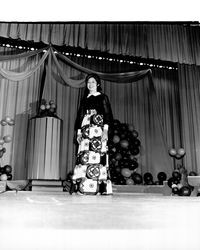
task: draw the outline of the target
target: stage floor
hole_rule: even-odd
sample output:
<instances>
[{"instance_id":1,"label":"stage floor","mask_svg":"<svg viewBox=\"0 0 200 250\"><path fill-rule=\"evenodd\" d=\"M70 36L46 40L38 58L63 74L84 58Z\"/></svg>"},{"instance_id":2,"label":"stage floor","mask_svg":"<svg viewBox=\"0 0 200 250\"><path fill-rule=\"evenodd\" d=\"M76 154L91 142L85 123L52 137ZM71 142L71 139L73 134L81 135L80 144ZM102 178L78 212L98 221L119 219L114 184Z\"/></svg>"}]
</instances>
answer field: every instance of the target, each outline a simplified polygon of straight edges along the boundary
<instances>
[{"instance_id":1,"label":"stage floor","mask_svg":"<svg viewBox=\"0 0 200 250\"><path fill-rule=\"evenodd\" d=\"M64 192L56 193L20 191L16 193L15 191L10 191L0 194L0 249L42 249L85 249L89 250L104 249L120 249L124 250L129 249L133 250L148 249L177 249L186 250L200 249L200 239L199 235L200 221L200 197L165 196L158 194L147 194L115 193L111 196L86 196L70 195Z\"/></svg>"}]
</instances>

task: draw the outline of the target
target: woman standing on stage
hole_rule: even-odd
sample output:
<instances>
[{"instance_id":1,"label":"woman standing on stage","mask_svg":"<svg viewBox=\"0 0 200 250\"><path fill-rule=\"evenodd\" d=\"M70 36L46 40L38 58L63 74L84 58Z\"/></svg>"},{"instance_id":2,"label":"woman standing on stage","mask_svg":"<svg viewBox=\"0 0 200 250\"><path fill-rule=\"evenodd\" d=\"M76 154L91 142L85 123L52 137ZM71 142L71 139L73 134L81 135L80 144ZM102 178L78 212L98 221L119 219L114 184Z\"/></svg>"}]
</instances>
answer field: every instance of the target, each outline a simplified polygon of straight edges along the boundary
<instances>
[{"instance_id":1,"label":"woman standing on stage","mask_svg":"<svg viewBox=\"0 0 200 250\"><path fill-rule=\"evenodd\" d=\"M108 137L108 130L112 122L113 118L112 112L109 100L107 96L101 92L101 84L99 76L95 74L89 74L86 78L85 82L86 84L86 88L84 96L81 102L77 116L76 125L78 148L76 164L72 178L73 185L70 193L75 192L79 194L112 194L112 184L110 179L109 170L108 149L107 145Z\"/></svg>"}]
</instances>

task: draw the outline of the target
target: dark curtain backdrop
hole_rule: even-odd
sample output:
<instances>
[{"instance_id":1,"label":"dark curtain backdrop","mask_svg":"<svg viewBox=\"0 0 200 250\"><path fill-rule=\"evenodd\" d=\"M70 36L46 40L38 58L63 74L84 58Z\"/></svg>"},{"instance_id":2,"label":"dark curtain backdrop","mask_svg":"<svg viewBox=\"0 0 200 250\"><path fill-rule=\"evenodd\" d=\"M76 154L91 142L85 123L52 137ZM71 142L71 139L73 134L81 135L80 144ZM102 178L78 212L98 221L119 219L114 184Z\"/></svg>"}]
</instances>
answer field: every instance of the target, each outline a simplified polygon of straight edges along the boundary
<instances>
[{"instance_id":1,"label":"dark curtain backdrop","mask_svg":"<svg viewBox=\"0 0 200 250\"><path fill-rule=\"evenodd\" d=\"M193 65L189 65L180 64L178 69L179 85L180 100L181 124L180 133L181 131L181 140L185 147L187 153L184 159L184 164L189 171L193 170L200 174L200 83L200 67Z\"/></svg>"},{"instance_id":2,"label":"dark curtain backdrop","mask_svg":"<svg viewBox=\"0 0 200 250\"><path fill-rule=\"evenodd\" d=\"M175 23L158 24L127 23L116 23L118 22L108 23L103 23L0 23L0 36L16 39L28 40L38 42L42 41L47 44L64 45L85 48L119 54L136 56L140 56L144 58L152 58L188 64L195 64L200 65L200 46L199 42L200 38L200 26L191 26Z\"/></svg>"},{"instance_id":3,"label":"dark curtain backdrop","mask_svg":"<svg viewBox=\"0 0 200 250\"><path fill-rule=\"evenodd\" d=\"M112 106L114 117L122 122L133 124L138 131L142 146L141 153L138 158L139 164L139 172L151 171L155 177L159 171L164 171L171 175L175 162L168 156L168 149L182 147L186 148L186 157L176 162L185 164L188 169L200 172L199 161L199 117L198 113L199 107L199 67L190 63L198 64L199 45L197 41L199 34L198 27L189 27L178 25L147 25L103 24L99 25L89 24L12 24L0 23L0 36L38 41L51 42L57 44L63 44L86 47L93 49L107 50L111 53L119 53L139 55L145 57L161 58L180 62L178 70L152 69L154 89L150 88L149 78L126 84L118 84L108 81L102 81L103 90L109 97ZM39 98L39 91L41 84L43 72L45 66L48 74L48 63L44 65L26 80L14 82L0 77L0 119L8 115L16 119L15 127L1 126L1 135L10 134L14 137L12 142L6 145L7 150L1 161L1 165L10 164L14 167L14 179L25 179L25 155L28 119L36 112L36 104ZM74 166L75 145L73 144L74 134L74 124L83 89L73 88L65 85L52 60L52 77L46 79L43 95L47 100L55 100L58 105L58 116L63 119L63 134L62 143L61 174L62 178L66 177L67 172L71 170ZM101 61L93 59L72 57L70 58L84 67L104 72L121 72L133 70L133 65ZM4 69L20 72L24 69L35 67L41 59L41 55L37 55L33 58L24 58L0 62L0 66ZM67 75L74 79L81 79L86 75L60 62ZM11 49L1 48L0 54L12 54Z\"/></svg>"}]
</instances>

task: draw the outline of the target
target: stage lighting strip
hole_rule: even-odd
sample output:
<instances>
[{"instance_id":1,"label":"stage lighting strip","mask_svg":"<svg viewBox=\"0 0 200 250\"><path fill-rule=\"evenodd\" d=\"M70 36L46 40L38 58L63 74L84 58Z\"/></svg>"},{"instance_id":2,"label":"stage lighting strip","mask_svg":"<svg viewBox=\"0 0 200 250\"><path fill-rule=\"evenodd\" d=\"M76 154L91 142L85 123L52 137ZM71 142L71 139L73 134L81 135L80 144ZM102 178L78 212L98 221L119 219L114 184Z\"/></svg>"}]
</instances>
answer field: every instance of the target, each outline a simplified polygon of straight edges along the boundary
<instances>
[{"instance_id":1,"label":"stage lighting strip","mask_svg":"<svg viewBox=\"0 0 200 250\"><path fill-rule=\"evenodd\" d=\"M112 57L110 54L106 56L90 55L88 54L89 50L88 49L86 55L83 50L82 53L70 52L63 51L62 51L61 47L59 50L58 47L59 46L55 46L58 50L61 53L68 56L84 57L85 58L86 57L90 59L104 60L112 62L125 63L132 64L140 66L147 66L151 68L162 68L172 70L177 70L177 67L175 63L170 63L169 61L169 64L173 64L173 66L165 65L161 65L161 64L156 62L156 60L146 59L147 60L154 61L154 63L142 62L137 59L137 61L130 59L122 59L123 56L119 56ZM0 43L0 46L10 48L17 48L21 50L32 50L30 51L38 50L38 48L29 46L15 45L14 45L7 43ZM44 47L48 45L44 44ZM42 51L45 52L46 52L46 50ZM93 52L92 52L93 54L95 53ZM124 56L124 57L128 57L126 56ZM75 49L74 47L73 50ZM56 53L58 52L53 52ZM119 58L116 57L121 57Z\"/></svg>"}]
</instances>

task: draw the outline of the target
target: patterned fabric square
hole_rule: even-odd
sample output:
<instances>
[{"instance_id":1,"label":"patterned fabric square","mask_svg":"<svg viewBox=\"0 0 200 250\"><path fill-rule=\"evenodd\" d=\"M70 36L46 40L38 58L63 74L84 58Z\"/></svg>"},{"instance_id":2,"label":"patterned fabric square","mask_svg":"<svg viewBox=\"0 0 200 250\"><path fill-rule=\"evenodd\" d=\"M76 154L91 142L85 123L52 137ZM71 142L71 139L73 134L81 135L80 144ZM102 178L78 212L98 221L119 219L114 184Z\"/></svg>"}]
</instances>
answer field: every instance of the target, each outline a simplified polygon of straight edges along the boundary
<instances>
[{"instance_id":1,"label":"patterned fabric square","mask_svg":"<svg viewBox=\"0 0 200 250\"><path fill-rule=\"evenodd\" d=\"M89 151L89 146L90 142L89 139L83 139L80 144L79 147L79 152L82 151Z\"/></svg>"},{"instance_id":2,"label":"patterned fabric square","mask_svg":"<svg viewBox=\"0 0 200 250\"><path fill-rule=\"evenodd\" d=\"M93 123L101 126L103 125L103 116L99 114L95 114L97 115L93 115L92 118Z\"/></svg>"},{"instance_id":3,"label":"patterned fabric square","mask_svg":"<svg viewBox=\"0 0 200 250\"><path fill-rule=\"evenodd\" d=\"M100 168L98 164L93 164L95 165L90 165L87 167L86 174L89 179L92 179L97 180L99 178L100 174Z\"/></svg>"},{"instance_id":4,"label":"patterned fabric square","mask_svg":"<svg viewBox=\"0 0 200 250\"><path fill-rule=\"evenodd\" d=\"M101 142L101 137L99 138L95 138L91 139L90 145L90 149L91 151L100 152L101 150L102 143Z\"/></svg>"},{"instance_id":5,"label":"patterned fabric square","mask_svg":"<svg viewBox=\"0 0 200 250\"><path fill-rule=\"evenodd\" d=\"M97 137L101 137L102 135L102 128L98 126L95 125L90 127L89 136L90 138Z\"/></svg>"},{"instance_id":6,"label":"patterned fabric square","mask_svg":"<svg viewBox=\"0 0 200 250\"><path fill-rule=\"evenodd\" d=\"M89 151L88 165L89 164L99 164L100 162L100 154L92 151Z\"/></svg>"},{"instance_id":7,"label":"patterned fabric square","mask_svg":"<svg viewBox=\"0 0 200 250\"><path fill-rule=\"evenodd\" d=\"M98 182L94 180L90 179L85 179L87 178L83 179L82 180L79 186L79 189L81 193L92 194L96 194L98 191Z\"/></svg>"}]
</instances>

